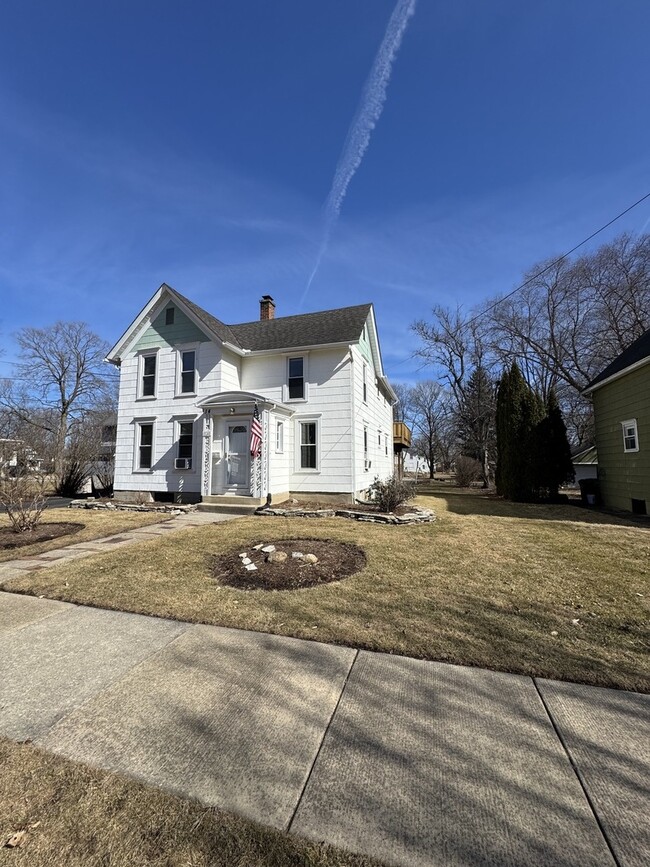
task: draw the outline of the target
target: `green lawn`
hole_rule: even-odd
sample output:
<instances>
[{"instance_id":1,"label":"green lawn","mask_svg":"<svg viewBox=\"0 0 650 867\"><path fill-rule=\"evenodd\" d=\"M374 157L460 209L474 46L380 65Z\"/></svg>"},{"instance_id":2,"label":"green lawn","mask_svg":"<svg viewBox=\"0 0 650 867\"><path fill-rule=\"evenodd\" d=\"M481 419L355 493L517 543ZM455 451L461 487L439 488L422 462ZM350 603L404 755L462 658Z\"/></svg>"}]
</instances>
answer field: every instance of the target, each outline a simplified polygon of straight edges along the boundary
<instances>
[{"instance_id":1,"label":"green lawn","mask_svg":"<svg viewBox=\"0 0 650 867\"><path fill-rule=\"evenodd\" d=\"M417 502L435 509L439 519L433 524L406 527L362 524L341 519L244 518L230 523L210 525L6 581L5 589L100 606L187 620L264 631L425 658L650 692L648 641L650 530L633 522L586 511L578 507L510 504L477 491L461 491L439 483L424 490ZM211 573L211 556L233 547L243 551L258 541L271 541L296 536L312 536L358 542L365 550L368 562L362 571L340 582L289 592L242 591L216 585Z\"/></svg>"}]
</instances>

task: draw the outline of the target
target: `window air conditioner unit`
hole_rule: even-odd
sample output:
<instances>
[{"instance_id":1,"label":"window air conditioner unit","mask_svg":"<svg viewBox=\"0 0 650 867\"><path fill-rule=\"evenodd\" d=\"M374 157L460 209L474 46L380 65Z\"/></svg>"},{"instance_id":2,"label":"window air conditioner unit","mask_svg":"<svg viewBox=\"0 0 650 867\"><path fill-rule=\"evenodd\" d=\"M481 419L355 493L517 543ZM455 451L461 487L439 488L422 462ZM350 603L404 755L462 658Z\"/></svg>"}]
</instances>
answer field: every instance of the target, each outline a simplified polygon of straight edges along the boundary
<instances>
[{"instance_id":1,"label":"window air conditioner unit","mask_svg":"<svg viewBox=\"0 0 650 867\"><path fill-rule=\"evenodd\" d=\"M191 459L185 458L176 458L174 464L176 470L187 470L191 469Z\"/></svg>"}]
</instances>

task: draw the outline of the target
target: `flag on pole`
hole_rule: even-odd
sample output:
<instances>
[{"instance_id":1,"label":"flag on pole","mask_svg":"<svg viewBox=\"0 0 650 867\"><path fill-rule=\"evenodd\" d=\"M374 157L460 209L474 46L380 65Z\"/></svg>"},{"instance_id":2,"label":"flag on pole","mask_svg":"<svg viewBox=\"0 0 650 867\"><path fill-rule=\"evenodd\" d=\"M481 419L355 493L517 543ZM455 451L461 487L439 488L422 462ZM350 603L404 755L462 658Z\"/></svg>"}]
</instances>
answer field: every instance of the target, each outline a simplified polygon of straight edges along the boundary
<instances>
[{"instance_id":1,"label":"flag on pole","mask_svg":"<svg viewBox=\"0 0 650 867\"><path fill-rule=\"evenodd\" d=\"M261 453L263 433L257 403L256 403L254 408L251 426L250 452L252 457L258 457Z\"/></svg>"}]
</instances>

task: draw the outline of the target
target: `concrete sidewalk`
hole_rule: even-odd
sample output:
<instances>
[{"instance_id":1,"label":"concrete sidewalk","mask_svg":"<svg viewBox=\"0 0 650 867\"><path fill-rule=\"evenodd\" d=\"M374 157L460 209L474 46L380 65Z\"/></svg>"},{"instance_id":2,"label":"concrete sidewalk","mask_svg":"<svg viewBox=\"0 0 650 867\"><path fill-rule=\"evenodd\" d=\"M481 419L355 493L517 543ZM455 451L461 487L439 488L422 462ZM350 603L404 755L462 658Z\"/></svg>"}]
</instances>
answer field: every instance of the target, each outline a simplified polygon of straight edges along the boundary
<instances>
[{"instance_id":1,"label":"concrete sidewalk","mask_svg":"<svg viewBox=\"0 0 650 867\"><path fill-rule=\"evenodd\" d=\"M110 536L78 543L51 550L41 554L20 559L20 549L17 549L17 559L0 563L0 583L18 577L26 572L33 571L86 557L112 549L119 548L179 531L188 528L230 520L239 516L227 514L190 512L167 519L161 514L161 522L131 529Z\"/></svg>"},{"instance_id":2,"label":"concrete sidewalk","mask_svg":"<svg viewBox=\"0 0 650 867\"><path fill-rule=\"evenodd\" d=\"M192 625L0 592L0 733L15 739L30 738L44 748L81 762L128 774L142 781L292 832L325 841L399 865L550 865L622 865L636 867L650 863L650 752L649 696L384 655L258 633Z\"/></svg>"}]
</instances>

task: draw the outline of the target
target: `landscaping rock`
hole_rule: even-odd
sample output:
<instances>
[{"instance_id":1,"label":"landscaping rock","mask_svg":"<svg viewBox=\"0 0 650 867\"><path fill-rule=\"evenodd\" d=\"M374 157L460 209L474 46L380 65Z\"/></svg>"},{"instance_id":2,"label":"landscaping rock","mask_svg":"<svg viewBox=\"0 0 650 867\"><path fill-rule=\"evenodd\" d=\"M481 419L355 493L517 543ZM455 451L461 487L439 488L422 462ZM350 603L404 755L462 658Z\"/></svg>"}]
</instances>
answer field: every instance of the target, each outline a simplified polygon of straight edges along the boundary
<instances>
[{"instance_id":1,"label":"landscaping rock","mask_svg":"<svg viewBox=\"0 0 650 867\"><path fill-rule=\"evenodd\" d=\"M280 551L273 551L267 555L266 560L270 563L281 563L287 560L288 557L287 553Z\"/></svg>"},{"instance_id":2,"label":"landscaping rock","mask_svg":"<svg viewBox=\"0 0 650 867\"><path fill-rule=\"evenodd\" d=\"M264 544L265 543L260 543L257 545L253 546L252 550L253 550L257 551L263 548Z\"/></svg>"},{"instance_id":3,"label":"landscaping rock","mask_svg":"<svg viewBox=\"0 0 650 867\"><path fill-rule=\"evenodd\" d=\"M295 559L302 559L304 556L305 555L301 552L292 552L292 558Z\"/></svg>"},{"instance_id":4,"label":"landscaping rock","mask_svg":"<svg viewBox=\"0 0 650 867\"><path fill-rule=\"evenodd\" d=\"M318 562L318 557L313 554L309 553L303 555L302 559L304 563L314 564Z\"/></svg>"},{"instance_id":5,"label":"landscaping rock","mask_svg":"<svg viewBox=\"0 0 650 867\"><path fill-rule=\"evenodd\" d=\"M261 549L263 553L268 554L269 554L276 551L276 549L274 545L267 545Z\"/></svg>"},{"instance_id":6,"label":"landscaping rock","mask_svg":"<svg viewBox=\"0 0 650 867\"><path fill-rule=\"evenodd\" d=\"M245 564L245 569L248 571L257 571L257 566L251 562L247 563L249 564Z\"/></svg>"},{"instance_id":7,"label":"landscaping rock","mask_svg":"<svg viewBox=\"0 0 650 867\"><path fill-rule=\"evenodd\" d=\"M247 567L253 562L247 556L241 559L242 564Z\"/></svg>"}]
</instances>

